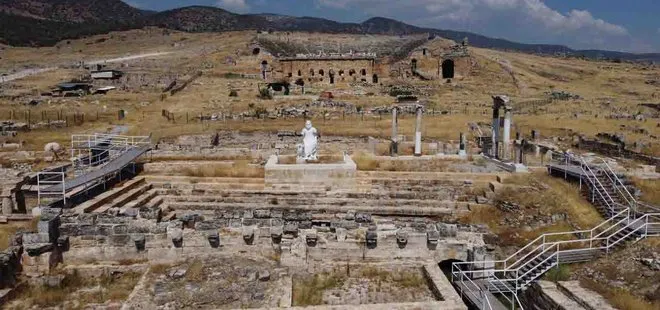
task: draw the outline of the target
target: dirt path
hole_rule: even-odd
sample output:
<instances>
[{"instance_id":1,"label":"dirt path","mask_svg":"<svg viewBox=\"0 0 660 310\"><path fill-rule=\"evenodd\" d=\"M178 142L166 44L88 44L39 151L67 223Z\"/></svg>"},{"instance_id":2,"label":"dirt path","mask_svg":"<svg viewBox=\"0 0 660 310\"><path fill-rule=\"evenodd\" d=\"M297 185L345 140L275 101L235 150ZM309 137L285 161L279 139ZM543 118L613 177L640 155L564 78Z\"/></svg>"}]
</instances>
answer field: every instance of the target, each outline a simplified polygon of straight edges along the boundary
<instances>
[{"instance_id":1,"label":"dirt path","mask_svg":"<svg viewBox=\"0 0 660 310\"><path fill-rule=\"evenodd\" d=\"M44 68L39 68L27 69L11 74L4 76L0 76L0 83L10 82L11 81L21 79L29 76L36 75L47 72L52 71L57 69L59 67L48 67ZM160 52L158 53L150 53L134 55L116 58L98 60L86 62L87 65L94 65L106 63L113 63L133 60L145 58L161 56L166 55L172 52Z\"/></svg>"}]
</instances>

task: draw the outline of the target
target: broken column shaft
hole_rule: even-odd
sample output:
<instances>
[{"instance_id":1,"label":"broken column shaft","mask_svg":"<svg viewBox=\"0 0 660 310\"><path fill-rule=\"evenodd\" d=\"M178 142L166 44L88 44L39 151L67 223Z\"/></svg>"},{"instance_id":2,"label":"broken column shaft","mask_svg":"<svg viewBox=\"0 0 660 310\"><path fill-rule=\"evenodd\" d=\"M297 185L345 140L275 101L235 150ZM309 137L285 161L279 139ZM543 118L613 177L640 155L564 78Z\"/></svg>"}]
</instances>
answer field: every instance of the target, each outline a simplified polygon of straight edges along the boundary
<instances>
[{"instance_id":1,"label":"broken column shaft","mask_svg":"<svg viewBox=\"0 0 660 310\"><path fill-rule=\"evenodd\" d=\"M499 116L499 109L498 105L493 107L492 126L492 145L491 156L497 158L499 157L498 154L499 128L500 123Z\"/></svg>"},{"instance_id":2,"label":"broken column shaft","mask_svg":"<svg viewBox=\"0 0 660 310\"><path fill-rule=\"evenodd\" d=\"M466 141L465 134L461 132L459 138L459 156L465 156L467 155L466 150Z\"/></svg>"},{"instance_id":3,"label":"broken column shaft","mask_svg":"<svg viewBox=\"0 0 660 310\"><path fill-rule=\"evenodd\" d=\"M392 133L390 151L390 155L394 157L398 155L398 108L393 106L392 111Z\"/></svg>"},{"instance_id":4,"label":"broken column shaft","mask_svg":"<svg viewBox=\"0 0 660 310\"><path fill-rule=\"evenodd\" d=\"M510 143L511 145L510 136L512 112L512 111L510 107L505 107L505 111L503 129L503 150L502 159L506 160L511 158L510 157Z\"/></svg>"},{"instance_id":5,"label":"broken column shaft","mask_svg":"<svg viewBox=\"0 0 660 310\"><path fill-rule=\"evenodd\" d=\"M422 156L421 133L422 121L423 107L419 106L416 109L416 119L415 138L415 142L414 155L417 156Z\"/></svg>"}]
</instances>

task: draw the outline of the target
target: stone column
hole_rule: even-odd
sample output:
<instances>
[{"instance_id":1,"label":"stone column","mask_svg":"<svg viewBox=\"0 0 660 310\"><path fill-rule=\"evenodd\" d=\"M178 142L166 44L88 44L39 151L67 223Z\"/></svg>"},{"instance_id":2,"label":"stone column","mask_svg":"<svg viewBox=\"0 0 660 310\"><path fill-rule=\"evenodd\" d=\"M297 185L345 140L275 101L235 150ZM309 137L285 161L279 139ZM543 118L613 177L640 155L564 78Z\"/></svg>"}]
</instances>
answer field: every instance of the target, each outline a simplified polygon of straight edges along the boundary
<instances>
[{"instance_id":1,"label":"stone column","mask_svg":"<svg viewBox=\"0 0 660 310\"><path fill-rule=\"evenodd\" d=\"M516 137L514 141L514 163L520 163L522 160L521 153L522 155L522 144L520 138L520 132L516 132Z\"/></svg>"},{"instance_id":2,"label":"stone column","mask_svg":"<svg viewBox=\"0 0 660 310\"><path fill-rule=\"evenodd\" d=\"M498 152L499 132L499 127L500 123L499 116L499 106L495 105L494 105L493 109L492 120L492 145L491 156L495 158L498 158Z\"/></svg>"},{"instance_id":3,"label":"stone column","mask_svg":"<svg viewBox=\"0 0 660 310\"><path fill-rule=\"evenodd\" d=\"M421 133L422 121L423 107L419 105L416 109L416 119L415 138L415 142L414 155L417 156L422 156Z\"/></svg>"},{"instance_id":4,"label":"stone column","mask_svg":"<svg viewBox=\"0 0 660 310\"><path fill-rule=\"evenodd\" d=\"M397 108L396 106L392 108L392 134L391 139L390 154L393 158L394 157L398 155L398 106Z\"/></svg>"},{"instance_id":5,"label":"stone column","mask_svg":"<svg viewBox=\"0 0 660 310\"><path fill-rule=\"evenodd\" d=\"M466 141L465 134L461 132L459 138L459 150L458 155L464 157L462 156L467 156L466 149Z\"/></svg>"},{"instance_id":6,"label":"stone column","mask_svg":"<svg viewBox=\"0 0 660 310\"><path fill-rule=\"evenodd\" d=\"M510 138L511 120L512 116L512 109L509 107L505 107L505 112L503 128L503 154L502 158L503 160L507 160L511 158L510 151L510 147L511 143Z\"/></svg>"},{"instance_id":7,"label":"stone column","mask_svg":"<svg viewBox=\"0 0 660 310\"><path fill-rule=\"evenodd\" d=\"M11 192L5 192L2 192L1 198L2 208L2 214L7 216L12 214L13 212L14 205L12 197Z\"/></svg>"}]
</instances>

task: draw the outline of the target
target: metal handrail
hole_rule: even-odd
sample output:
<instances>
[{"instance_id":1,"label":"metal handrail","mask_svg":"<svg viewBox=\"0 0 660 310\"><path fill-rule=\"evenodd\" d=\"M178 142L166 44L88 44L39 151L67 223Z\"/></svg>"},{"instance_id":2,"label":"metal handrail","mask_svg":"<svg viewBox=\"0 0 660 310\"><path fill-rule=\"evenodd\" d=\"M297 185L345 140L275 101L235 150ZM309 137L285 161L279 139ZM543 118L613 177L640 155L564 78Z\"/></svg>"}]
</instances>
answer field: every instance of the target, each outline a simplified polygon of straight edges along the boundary
<instances>
[{"instance_id":1,"label":"metal handrail","mask_svg":"<svg viewBox=\"0 0 660 310\"><path fill-rule=\"evenodd\" d=\"M625 192L628 196L630 198L629 203L631 202L635 204L636 206L637 202L637 201L633 195L631 194L627 188L608 163L602 158L598 157L596 158L603 162L605 166L609 171L619 185L623 188ZM618 186L614 186L617 187L618 189Z\"/></svg>"},{"instance_id":2,"label":"metal handrail","mask_svg":"<svg viewBox=\"0 0 660 310\"><path fill-rule=\"evenodd\" d=\"M612 197L611 197L607 191L604 191L605 195L609 198L609 201L606 199L600 189L600 188L605 189L604 185L600 181L597 176L597 175L585 161L582 157L577 157L576 162L580 163L580 167L584 173L588 175L587 180L592 183L592 187L600 196L606 204L611 214L615 214L615 210L612 205L612 204L616 203ZM594 181L598 183L597 187Z\"/></svg>"},{"instance_id":3,"label":"metal handrail","mask_svg":"<svg viewBox=\"0 0 660 310\"><path fill-rule=\"evenodd\" d=\"M513 290L505 283L495 276L493 274L494 279L498 282L503 284L502 285L506 288L507 288L507 292L513 294L511 295L516 296L516 291L518 290ZM501 294L513 306L513 299L507 297L505 293L496 285L493 286L497 289L497 292ZM490 287L491 281L488 282L489 287ZM489 290L491 289L489 288L488 288Z\"/></svg>"},{"instance_id":4,"label":"metal handrail","mask_svg":"<svg viewBox=\"0 0 660 310\"><path fill-rule=\"evenodd\" d=\"M478 290L479 293L482 298L482 301L485 302L488 307L488 309L493 310L492 306L488 297L480 287L469 277L464 272L464 271L459 268L458 271L461 276L461 282L465 283L462 279L467 278L470 284L472 284L476 290ZM467 288L469 293L476 297L477 296L474 292L468 285L464 285L465 288ZM454 266L452 266L452 277L455 275ZM463 292L463 288L461 288L461 292Z\"/></svg>"},{"instance_id":5,"label":"metal handrail","mask_svg":"<svg viewBox=\"0 0 660 310\"><path fill-rule=\"evenodd\" d=\"M553 253L521 275L519 271L524 265L516 268L515 273L511 270L490 270L468 271L467 272L460 270L463 276L479 272L486 274L493 273L487 277L490 282L501 283L507 290L509 287L505 282L514 282L516 291L525 287L529 283L536 279L533 277L526 281L521 281L524 277L536 270L543 264L554 258L557 259L549 265L548 270L560 263L559 258L559 253L573 253L596 250L604 250L609 251L610 248L627 239L627 238L643 229L647 231L648 226L660 224L660 213L653 213L651 214L646 214L639 218L629 222L622 228L612 233L606 237L601 237L575 240L559 241L555 242L547 249L537 255L537 257L549 251ZM585 243L588 241L589 246L578 249L571 249L561 250L560 245L574 243ZM509 278L501 279L493 274L497 272L507 272L515 274L515 278ZM626 234L619 237L615 237L621 232L634 226L637 223L643 223ZM650 222L651 217L658 217L658 223ZM498 293L504 294L499 286L495 286ZM606 241L605 245L593 241ZM646 237L649 233L644 233L641 237ZM457 268L456 262L451 269ZM480 263L484 262L474 262L474 264ZM472 282L477 288L479 287ZM610 242L613 238L615 240ZM509 301L509 298L505 296Z\"/></svg>"},{"instance_id":6,"label":"metal handrail","mask_svg":"<svg viewBox=\"0 0 660 310\"><path fill-rule=\"evenodd\" d=\"M525 287L536 278L532 277L527 281L521 281L524 277L537 270L543 264L554 258L557 258L548 268L552 268L559 263L559 253L577 253L586 251L607 250L643 229L642 237L647 237L649 225L660 225L660 213L647 213L635 219L631 213L635 204L630 204L630 200L623 197L629 204L615 214L613 206L617 204L608 193L596 174L581 157L576 161L585 174L592 176L588 178L594 190L603 200L609 209L611 216L607 219L591 229L575 231L543 234L527 244L504 260L471 262L458 262L452 264L452 269L459 269L462 277L466 277L477 289L484 290L476 285L469 276L480 272L489 282L500 283L507 290L512 289L507 283L513 282L516 291ZM625 191L629 194L622 182L605 162L608 171L603 171L607 177L609 182L613 183L619 194L623 195L618 185L624 186ZM579 236L574 240L550 241L546 239L562 235ZM474 266L481 263L483 269L463 271L460 266ZM581 248L561 250L563 244L577 244ZM550 253L550 255L535 265L531 265L536 259ZM626 234L619 237L616 236L627 229L632 230ZM505 294L499 286L495 285L497 293ZM525 266L531 268L520 275L521 271ZM503 273L506 278L499 278L496 274ZM516 293L512 292L516 300L520 303ZM489 269L484 266L493 264ZM570 158L566 157L567 165ZM503 268L497 268L498 264ZM643 223L635 228L639 223Z\"/></svg>"}]
</instances>

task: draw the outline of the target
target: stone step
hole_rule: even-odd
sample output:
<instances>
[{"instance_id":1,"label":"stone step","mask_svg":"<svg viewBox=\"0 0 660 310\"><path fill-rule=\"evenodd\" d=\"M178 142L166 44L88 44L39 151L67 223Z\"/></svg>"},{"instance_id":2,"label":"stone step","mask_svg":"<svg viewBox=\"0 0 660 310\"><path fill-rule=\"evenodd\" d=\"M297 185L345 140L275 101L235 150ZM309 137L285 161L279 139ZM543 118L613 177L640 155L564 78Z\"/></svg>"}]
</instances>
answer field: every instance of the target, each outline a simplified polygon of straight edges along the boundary
<instances>
[{"instance_id":1,"label":"stone step","mask_svg":"<svg viewBox=\"0 0 660 310\"><path fill-rule=\"evenodd\" d=\"M458 215L469 212L467 203L452 203L455 204L441 207L421 207L381 206L380 207L347 205L343 206L318 204L310 205L299 205L291 206L247 203L245 204L209 202L173 202L167 201L163 204L174 211L178 210L183 211L189 210L193 211L214 210L228 210L247 209L294 210L328 212L344 212L351 211L367 213L374 215L378 215L395 216L399 215L404 216L450 216Z\"/></svg>"},{"instance_id":2,"label":"stone step","mask_svg":"<svg viewBox=\"0 0 660 310\"><path fill-rule=\"evenodd\" d=\"M218 184L222 183L237 184L264 184L264 178L246 178L224 177L199 177L177 176L148 175L147 175L142 176L145 178L147 182L154 183L201 183Z\"/></svg>"},{"instance_id":3,"label":"stone step","mask_svg":"<svg viewBox=\"0 0 660 310\"><path fill-rule=\"evenodd\" d=\"M144 184L127 192L107 203L93 210L92 209L92 213L102 213L110 209L115 208L120 208L129 202L135 199L152 188L152 184Z\"/></svg>"},{"instance_id":4,"label":"stone step","mask_svg":"<svg viewBox=\"0 0 660 310\"><path fill-rule=\"evenodd\" d=\"M134 200L130 201L127 203L120 209L120 213L122 213L126 210L132 208L139 208L146 205L149 202L153 199L159 195L159 193L157 189L152 188L143 193Z\"/></svg>"},{"instance_id":5,"label":"stone step","mask_svg":"<svg viewBox=\"0 0 660 310\"><path fill-rule=\"evenodd\" d=\"M496 181L498 177L503 174L499 173L480 173L458 172L406 172L384 171L358 171L356 175L358 180L361 179L372 179L395 180L452 180L459 181L468 180L484 182Z\"/></svg>"},{"instance_id":6,"label":"stone step","mask_svg":"<svg viewBox=\"0 0 660 310\"><path fill-rule=\"evenodd\" d=\"M538 281L538 284L546 298L549 298L552 306L556 306L563 307L560 309L583 310L587 310L580 305L574 300L569 296L565 294L557 288L557 284L549 281Z\"/></svg>"},{"instance_id":7,"label":"stone step","mask_svg":"<svg viewBox=\"0 0 660 310\"><path fill-rule=\"evenodd\" d=\"M155 187L160 188L167 188L185 190L191 190L195 188L202 189L230 190L261 190L265 189L265 185L256 183L227 183L219 182L221 183L198 182L190 183L192 182L148 182Z\"/></svg>"},{"instance_id":8,"label":"stone step","mask_svg":"<svg viewBox=\"0 0 660 310\"><path fill-rule=\"evenodd\" d=\"M373 190L368 192L350 191L303 191L261 190L257 191L253 190L185 190L165 189L159 188L157 190L159 194L173 196L188 196L211 197L221 196L227 198L240 198L244 197L249 198L267 199L286 198L309 199L323 198L352 199L364 199L377 200L400 199L449 200L466 200L473 199L474 194L470 193L457 192L452 189L438 190L431 192L418 192L401 190L396 191Z\"/></svg>"},{"instance_id":9,"label":"stone step","mask_svg":"<svg viewBox=\"0 0 660 310\"><path fill-rule=\"evenodd\" d=\"M566 281L562 282L558 282L558 288L561 292L575 301L581 306L587 309L594 310L614 310L615 308L610 305L602 296L595 292L587 289L581 286L578 281Z\"/></svg>"},{"instance_id":10,"label":"stone step","mask_svg":"<svg viewBox=\"0 0 660 310\"><path fill-rule=\"evenodd\" d=\"M213 195L225 197L264 197L268 198L277 197L310 197L310 198L327 196L327 192L325 191L282 190L269 190L265 189L259 190L244 190L210 189L211 190L195 189L186 190L170 189L158 188L159 194L164 195L178 195L183 196L187 195L204 196L213 196Z\"/></svg>"},{"instance_id":11,"label":"stone step","mask_svg":"<svg viewBox=\"0 0 660 310\"><path fill-rule=\"evenodd\" d=\"M145 185L145 178L139 177L128 181L124 183L122 187L115 188L101 194L96 197L81 204L73 208L72 211L78 214L87 213L104 205L127 192L141 185Z\"/></svg>"},{"instance_id":12,"label":"stone step","mask_svg":"<svg viewBox=\"0 0 660 310\"><path fill-rule=\"evenodd\" d=\"M265 200L264 197L243 197L203 196L188 196L166 195L162 197L168 202L191 203L221 203L230 205L233 204L255 204L284 206L325 205L342 207L347 205L360 206L386 207L386 206L406 208L425 207L433 208L438 207L455 206L460 202L445 200L431 200L409 199L393 199L389 198L383 199L361 199L320 197L312 198L304 198L274 197Z\"/></svg>"},{"instance_id":13,"label":"stone step","mask_svg":"<svg viewBox=\"0 0 660 310\"><path fill-rule=\"evenodd\" d=\"M450 181L444 180L404 180L406 179L398 180L389 180L377 179L370 182L365 182L360 184L368 185L372 187L390 188L399 187L417 187L422 188L447 187L452 186L450 187L462 186L468 184L480 186L484 186L491 182L499 182L495 180L491 181L476 181L469 179L454 180Z\"/></svg>"}]
</instances>

